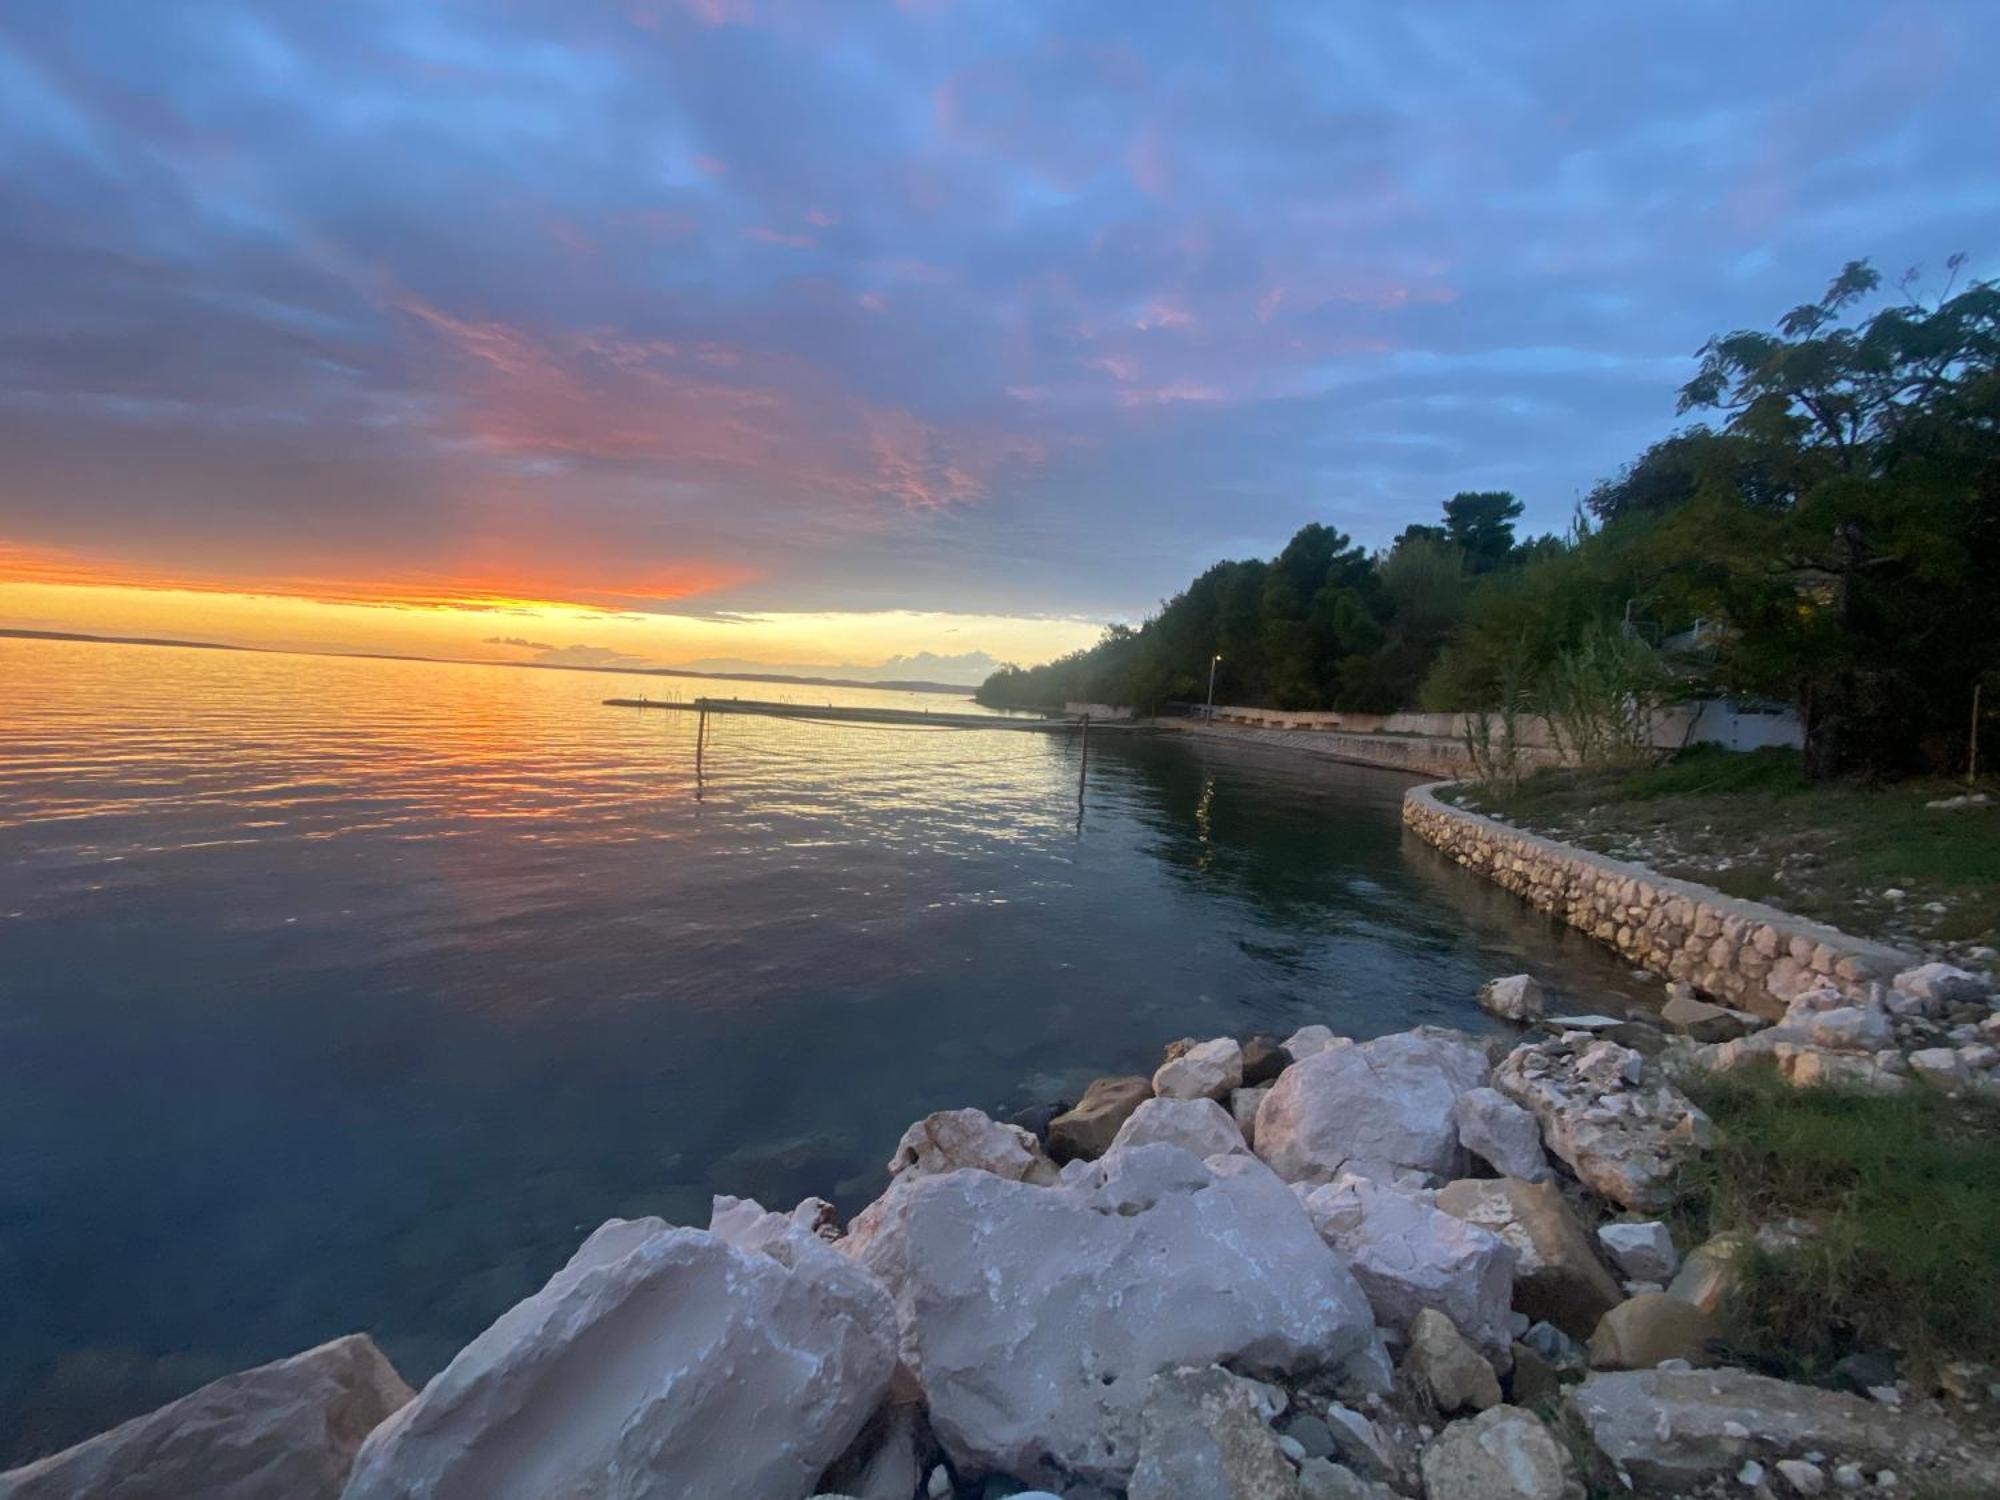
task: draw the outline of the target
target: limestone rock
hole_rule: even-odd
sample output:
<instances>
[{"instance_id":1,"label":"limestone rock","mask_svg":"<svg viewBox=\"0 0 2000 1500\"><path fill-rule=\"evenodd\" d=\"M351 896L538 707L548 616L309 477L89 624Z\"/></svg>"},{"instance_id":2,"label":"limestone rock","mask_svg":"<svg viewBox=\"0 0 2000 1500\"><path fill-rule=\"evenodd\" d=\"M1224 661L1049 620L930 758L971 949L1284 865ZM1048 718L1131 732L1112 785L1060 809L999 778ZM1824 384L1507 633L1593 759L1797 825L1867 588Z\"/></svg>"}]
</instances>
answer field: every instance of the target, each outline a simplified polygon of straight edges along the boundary
<instances>
[{"instance_id":1,"label":"limestone rock","mask_svg":"<svg viewBox=\"0 0 2000 1500\"><path fill-rule=\"evenodd\" d=\"M1363 1414L1336 1401L1327 1407L1327 1426L1333 1445L1333 1456L1344 1466L1367 1480L1394 1481L1403 1468L1395 1446L1379 1426Z\"/></svg>"},{"instance_id":2,"label":"limestone rock","mask_svg":"<svg viewBox=\"0 0 2000 1500\"><path fill-rule=\"evenodd\" d=\"M0 1497L10 1500L170 1500L338 1500L356 1455L367 1435L411 1399L412 1393L370 1337L356 1333L275 1362L221 1378L172 1403L53 1455L0 1475Z\"/></svg>"},{"instance_id":3,"label":"limestone rock","mask_svg":"<svg viewBox=\"0 0 2000 1500\"><path fill-rule=\"evenodd\" d=\"M1687 1154L1706 1145L1713 1131L1708 1119L1685 1095L1665 1082L1630 1081L1627 1050L1606 1042L1592 1043L1582 1051L1560 1038L1515 1048L1494 1070L1494 1086L1533 1113L1541 1124L1545 1143L1584 1183L1622 1207L1647 1210L1665 1207L1671 1176ZM1587 1058L1595 1076L1582 1074Z\"/></svg>"},{"instance_id":4,"label":"limestone rock","mask_svg":"<svg viewBox=\"0 0 2000 1500\"><path fill-rule=\"evenodd\" d=\"M1052 1120L1049 1127L1049 1154L1057 1161L1094 1160L1107 1152L1121 1127L1142 1102L1154 1095L1150 1080L1138 1076L1104 1077L1091 1082L1077 1106Z\"/></svg>"},{"instance_id":5,"label":"limestone rock","mask_svg":"<svg viewBox=\"0 0 2000 1500\"><path fill-rule=\"evenodd\" d=\"M1540 1127L1532 1115L1521 1106L1489 1086L1459 1094L1454 1106L1454 1119L1462 1146L1502 1175L1530 1182L1546 1181L1553 1175L1542 1146Z\"/></svg>"},{"instance_id":6,"label":"limestone rock","mask_svg":"<svg viewBox=\"0 0 2000 1500\"><path fill-rule=\"evenodd\" d=\"M1269 1084L1294 1060L1288 1050L1273 1037L1261 1034L1252 1037L1242 1046L1242 1087L1253 1088Z\"/></svg>"},{"instance_id":7,"label":"limestone rock","mask_svg":"<svg viewBox=\"0 0 2000 1500\"><path fill-rule=\"evenodd\" d=\"M1898 973L1892 981L1892 989L1940 1009L1958 1003L1987 1000L1990 988L1989 982L1978 974L1941 962L1931 962Z\"/></svg>"},{"instance_id":8,"label":"limestone rock","mask_svg":"<svg viewBox=\"0 0 2000 1500\"><path fill-rule=\"evenodd\" d=\"M974 1107L935 1112L907 1129L887 1167L891 1177L906 1173L929 1175L965 1168L982 1170L1010 1179L1046 1185L1056 1180L1057 1170L1029 1131L1017 1126L996 1122Z\"/></svg>"},{"instance_id":9,"label":"limestone rock","mask_svg":"<svg viewBox=\"0 0 2000 1500\"><path fill-rule=\"evenodd\" d=\"M1460 1333L1447 1316L1433 1309L1421 1309L1410 1322L1407 1368L1430 1394L1438 1409L1447 1414L1470 1407L1481 1411L1497 1405L1502 1399L1498 1379L1492 1367Z\"/></svg>"},{"instance_id":10,"label":"limestone rock","mask_svg":"<svg viewBox=\"0 0 2000 1500\"><path fill-rule=\"evenodd\" d=\"M1679 1257L1667 1225L1658 1221L1642 1222L1620 1222L1603 1225L1598 1230L1598 1241L1622 1276L1630 1280L1669 1283L1679 1267Z\"/></svg>"},{"instance_id":11,"label":"limestone rock","mask_svg":"<svg viewBox=\"0 0 2000 1500\"><path fill-rule=\"evenodd\" d=\"M1591 1336L1589 1348L1591 1366L1603 1370L1651 1369L1670 1359L1686 1360L1691 1366L1712 1363L1705 1343L1721 1331L1717 1318L1689 1302L1662 1292L1647 1292L1631 1298L1606 1313Z\"/></svg>"},{"instance_id":12,"label":"limestone rock","mask_svg":"<svg viewBox=\"0 0 2000 1500\"><path fill-rule=\"evenodd\" d=\"M1516 1406L1497 1405L1472 1419L1451 1424L1423 1454L1421 1464L1426 1494L1444 1500L1583 1500L1584 1490L1566 1450L1533 1413Z\"/></svg>"},{"instance_id":13,"label":"limestone rock","mask_svg":"<svg viewBox=\"0 0 2000 1500\"><path fill-rule=\"evenodd\" d=\"M1671 1029L1701 1043L1715 1043L1731 1040L1759 1029L1763 1023L1751 1014L1702 1001L1683 988L1677 988L1664 1005L1660 1013L1662 1022Z\"/></svg>"},{"instance_id":14,"label":"limestone rock","mask_svg":"<svg viewBox=\"0 0 2000 1500\"><path fill-rule=\"evenodd\" d=\"M1310 1024L1296 1030L1284 1043L1284 1049L1295 1063L1334 1047L1354 1045L1350 1038L1338 1036L1326 1025Z\"/></svg>"},{"instance_id":15,"label":"limestone rock","mask_svg":"<svg viewBox=\"0 0 2000 1500\"><path fill-rule=\"evenodd\" d=\"M1824 1492L1827 1480L1826 1472L1812 1461L1796 1460L1780 1460L1774 1466L1777 1472L1785 1481L1793 1493L1804 1496L1813 1496Z\"/></svg>"},{"instance_id":16,"label":"limestone rock","mask_svg":"<svg viewBox=\"0 0 2000 1500\"><path fill-rule=\"evenodd\" d=\"M1504 1365L1511 1342L1508 1324L1513 1280L1514 1253L1494 1234L1433 1207L1430 1202L1350 1174L1314 1190L1302 1201L1324 1240L1342 1255L1367 1295L1378 1324L1404 1332L1421 1309L1438 1308L1487 1355Z\"/></svg>"},{"instance_id":17,"label":"limestone rock","mask_svg":"<svg viewBox=\"0 0 2000 1500\"><path fill-rule=\"evenodd\" d=\"M1639 1480L1664 1487L1683 1486L1705 1474L1738 1467L1747 1456L1771 1459L1819 1451L1877 1466L1903 1462L1943 1448L1950 1441L1947 1430L1925 1418L1895 1414L1877 1403L1843 1393L1789 1383L1736 1368L1707 1370L1651 1370L1593 1374L1569 1392L1568 1403L1605 1455Z\"/></svg>"},{"instance_id":18,"label":"limestone rock","mask_svg":"<svg viewBox=\"0 0 2000 1500\"><path fill-rule=\"evenodd\" d=\"M1539 983L1526 973L1489 980L1478 992L1478 1001L1482 1009L1506 1019L1524 1022L1540 1019L1545 1009L1545 998Z\"/></svg>"},{"instance_id":19,"label":"limestone rock","mask_svg":"<svg viewBox=\"0 0 2000 1500\"><path fill-rule=\"evenodd\" d=\"M1167 1370L1153 1377L1140 1416L1140 1448L1128 1489L1129 1500L1294 1500L1299 1491L1296 1474L1260 1415L1246 1382L1218 1366Z\"/></svg>"},{"instance_id":20,"label":"limestone rock","mask_svg":"<svg viewBox=\"0 0 2000 1500\"><path fill-rule=\"evenodd\" d=\"M1155 1095L1166 1098L1219 1100L1243 1083L1242 1053L1239 1044L1229 1037L1196 1044L1164 1063L1153 1075L1152 1085Z\"/></svg>"},{"instance_id":21,"label":"limestone rock","mask_svg":"<svg viewBox=\"0 0 2000 1500\"><path fill-rule=\"evenodd\" d=\"M1879 1002L1816 1012L1805 1024L1806 1036L1812 1046L1832 1051L1873 1053L1893 1045L1895 1038L1889 1014Z\"/></svg>"},{"instance_id":22,"label":"limestone rock","mask_svg":"<svg viewBox=\"0 0 2000 1500\"><path fill-rule=\"evenodd\" d=\"M1261 1086L1240 1088L1231 1092L1229 1106L1231 1115L1245 1143L1254 1148L1256 1114L1271 1086L1266 1084Z\"/></svg>"},{"instance_id":23,"label":"limestone rock","mask_svg":"<svg viewBox=\"0 0 2000 1500\"><path fill-rule=\"evenodd\" d=\"M737 1212L725 1230L761 1248L747 1248L716 1233L671 1227L656 1219L606 1222L541 1290L504 1314L363 1445L344 1500L543 1500L550 1495L733 1494L803 1498L884 1400L895 1363L895 1310L874 1278L780 1214L752 1220ZM974 1171L917 1179L918 1183L975 1179L1038 1195L1046 1191Z\"/></svg>"},{"instance_id":24,"label":"limestone rock","mask_svg":"<svg viewBox=\"0 0 2000 1500\"><path fill-rule=\"evenodd\" d=\"M1622 1290L1597 1258L1590 1239L1553 1182L1535 1184L1504 1177L1496 1180L1466 1179L1449 1184L1437 1193L1436 1207L1500 1237L1515 1254L1513 1306L1533 1320L1547 1320L1574 1338L1587 1338L1605 1312L1623 1299Z\"/></svg>"},{"instance_id":25,"label":"limestone rock","mask_svg":"<svg viewBox=\"0 0 2000 1500\"><path fill-rule=\"evenodd\" d=\"M1339 1257L1322 1242L1295 1196L1255 1158L1237 1153L1204 1163L1172 1144L1123 1147L1058 1186L1045 1190L970 1171L896 1185L857 1219L857 1231L841 1242L890 1287L902 1323L905 1356L923 1388L936 1436L960 1467L1005 1473L1060 1489L1069 1475L1111 1488L1124 1485L1139 1454L1139 1413L1152 1377L1165 1369L1222 1362L1244 1373L1279 1376L1344 1364L1377 1347L1367 1299Z\"/></svg>"},{"instance_id":26,"label":"limestone rock","mask_svg":"<svg viewBox=\"0 0 2000 1500\"><path fill-rule=\"evenodd\" d=\"M1300 1467L1298 1477L1298 1493L1302 1500L1402 1500L1398 1493L1386 1485L1359 1477L1346 1467L1322 1458L1309 1458Z\"/></svg>"},{"instance_id":27,"label":"limestone rock","mask_svg":"<svg viewBox=\"0 0 2000 1500\"><path fill-rule=\"evenodd\" d=\"M1909 1066L1917 1076L1933 1086L1949 1090L1958 1088L1972 1080L1972 1070L1954 1048L1947 1047L1922 1048L1909 1054Z\"/></svg>"},{"instance_id":28,"label":"limestone rock","mask_svg":"<svg viewBox=\"0 0 2000 1500\"><path fill-rule=\"evenodd\" d=\"M1212 1099L1159 1096L1143 1101L1117 1133L1112 1150L1163 1142L1182 1147L1198 1157L1248 1150L1245 1140L1230 1114Z\"/></svg>"},{"instance_id":29,"label":"limestone rock","mask_svg":"<svg viewBox=\"0 0 2000 1500\"><path fill-rule=\"evenodd\" d=\"M1458 1096L1488 1081L1484 1050L1458 1033L1421 1028L1350 1046L1331 1048L1296 1063L1282 1074L1259 1108L1256 1127L1257 1153L1288 1181L1330 1182L1346 1171L1388 1182L1408 1172L1434 1180L1458 1174L1464 1159L1452 1113Z\"/></svg>"}]
</instances>

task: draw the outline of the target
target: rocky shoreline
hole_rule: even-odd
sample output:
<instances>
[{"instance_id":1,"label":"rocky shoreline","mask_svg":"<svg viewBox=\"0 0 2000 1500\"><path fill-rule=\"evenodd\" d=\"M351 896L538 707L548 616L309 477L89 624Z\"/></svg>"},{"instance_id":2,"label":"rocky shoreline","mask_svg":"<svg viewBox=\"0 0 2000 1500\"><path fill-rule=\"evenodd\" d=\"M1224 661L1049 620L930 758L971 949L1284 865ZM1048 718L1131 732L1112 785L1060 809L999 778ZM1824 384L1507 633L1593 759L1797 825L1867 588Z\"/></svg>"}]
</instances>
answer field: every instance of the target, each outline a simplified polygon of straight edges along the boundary
<instances>
[{"instance_id":1,"label":"rocky shoreline","mask_svg":"<svg viewBox=\"0 0 2000 1500\"><path fill-rule=\"evenodd\" d=\"M1955 1372L1957 1402L1900 1379L1887 1356L1846 1373L1847 1391L1806 1386L1719 1364L1720 1313L1742 1236L1680 1249L1662 1218L1677 1168L1709 1144L1711 1124L1675 1082L1685 1070L1769 1059L1791 1081L2000 1091L2000 1019L1984 978L1930 963L1860 998L1829 984L1797 993L1775 1026L1677 987L1658 1018L1548 1017L1534 981L1518 975L1487 984L1480 1003L1522 1030L1496 1039L1427 1027L1359 1042L1311 1025L1286 1038L1181 1040L1150 1077L1099 1078L1080 1100L999 1122L973 1108L938 1112L910 1126L890 1160L888 1189L844 1227L818 1198L783 1213L719 1197L707 1228L609 1220L536 1295L513 1307L414 1395L362 1334L221 1381L67 1451L0 1476L0 1500L225 1496L235 1500L531 1500L575 1496L987 1500L1027 1494L1075 1500L1580 1500L1588 1494L1798 1496L1909 1492L1929 1475L2000 1488L2000 1451L1966 1419L1991 1373ZM1788 1222L1758 1235L1809 1237L1813 1226Z\"/></svg>"}]
</instances>

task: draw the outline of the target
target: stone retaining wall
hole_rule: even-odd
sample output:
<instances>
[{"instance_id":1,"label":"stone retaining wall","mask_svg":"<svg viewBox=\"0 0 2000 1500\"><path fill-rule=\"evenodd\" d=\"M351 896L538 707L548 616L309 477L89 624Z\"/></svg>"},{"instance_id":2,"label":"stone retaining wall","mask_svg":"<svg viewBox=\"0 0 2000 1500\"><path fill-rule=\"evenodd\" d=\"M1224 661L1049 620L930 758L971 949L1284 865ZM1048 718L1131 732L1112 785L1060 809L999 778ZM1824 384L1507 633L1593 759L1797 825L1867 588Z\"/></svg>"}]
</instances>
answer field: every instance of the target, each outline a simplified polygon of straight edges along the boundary
<instances>
[{"instance_id":1,"label":"stone retaining wall","mask_svg":"<svg viewBox=\"0 0 2000 1500\"><path fill-rule=\"evenodd\" d=\"M1296 751L1324 759L1407 772L1428 777L1459 777L1472 771L1470 757L1463 743L1448 740L1361 732L1356 733L1259 728L1189 719L1162 719L1151 721L1160 729L1245 744Z\"/></svg>"},{"instance_id":2,"label":"stone retaining wall","mask_svg":"<svg viewBox=\"0 0 2000 1500\"><path fill-rule=\"evenodd\" d=\"M1413 788L1403 798L1403 821L1413 832L1455 860L1615 949L1638 966L1693 985L1719 1002L1776 1020L1792 997L1817 983L1830 983L1856 1000L1865 997L1868 987L1922 961L1917 957L1778 910L1523 831L1439 800L1437 783Z\"/></svg>"}]
</instances>

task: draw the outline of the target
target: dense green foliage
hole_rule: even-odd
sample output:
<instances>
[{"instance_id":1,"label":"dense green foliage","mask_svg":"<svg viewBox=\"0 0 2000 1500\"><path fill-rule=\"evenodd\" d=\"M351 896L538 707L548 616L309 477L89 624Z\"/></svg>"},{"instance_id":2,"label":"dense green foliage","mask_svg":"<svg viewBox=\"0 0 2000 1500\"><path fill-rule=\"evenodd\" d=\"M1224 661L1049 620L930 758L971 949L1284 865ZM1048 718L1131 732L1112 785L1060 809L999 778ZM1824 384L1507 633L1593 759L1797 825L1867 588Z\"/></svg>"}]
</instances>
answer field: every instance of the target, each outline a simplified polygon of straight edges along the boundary
<instances>
[{"instance_id":1,"label":"dense green foliage","mask_svg":"<svg viewBox=\"0 0 2000 1500\"><path fill-rule=\"evenodd\" d=\"M1568 536L1516 540L1520 503L1504 492L1463 492L1444 502L1439 524L1412 526L1374 557L1322 523L1305 526L1275 559L1217 563L1137 629L1114 627L1097 646L1033 669L1005 667L980 688L981 702L1043 706L1070 700L1112 701L1147 709L1205 697L1214 656L1216 702L1367 712L1493 708L1512 684L1548 685L1608 631L1655 648L1677 688L1793 702L1807 721L1810 774L1963 768L1971 735L1975 684L2000 705L2000 284L1980 280L1926 302L1911 296L1861 315L1881 278L1856 261L1815 301L1788 312L1774 333L1739 331L1711 340L1678 401L1681 412L1718 414L1659 443L1592 491Z\"/></svg>"},{"instance_id":2,"label":"dense green foliage","mask_svg":"<svg viewBox=\"0 0 2000 1500\"><path fill-rule=\"evenodd\" d=\"M1716 1123L1716 1146L1682 1168L1681 1206L1694 1236L1803 1219L1814 1227L1794 1249L1749 1251L1736 1263L1741 1285L1723 1310L1737 1355L1776 1373L1823 1377L1837 1358L1859 1349L1895 1349L1913 1366L1932 1368L1948 1360L2000 1358L2000 1302L1982 1292L2000 1278L2000 1109L1985 1100L1951 1098L1921 1085L1888 1094L1818 1087L1797 1090L1768 1068L1686 1079L1691 1093Z\"/></svg>"}]
</instances>

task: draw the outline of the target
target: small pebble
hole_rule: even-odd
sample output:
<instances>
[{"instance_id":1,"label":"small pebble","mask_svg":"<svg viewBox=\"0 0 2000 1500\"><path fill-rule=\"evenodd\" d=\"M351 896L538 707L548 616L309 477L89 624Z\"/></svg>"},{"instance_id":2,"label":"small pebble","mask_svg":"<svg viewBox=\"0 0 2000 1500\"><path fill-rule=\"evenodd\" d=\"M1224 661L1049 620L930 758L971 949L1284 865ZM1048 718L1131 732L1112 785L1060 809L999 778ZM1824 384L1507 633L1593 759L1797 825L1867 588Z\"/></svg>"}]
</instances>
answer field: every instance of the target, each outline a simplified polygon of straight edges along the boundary
<instances>
[{"instance_id":1,"label":"small pebble","mask_svg":"<svg viewBox=\"0 0 2000 1500\"><path fill-rule=\"evenodd\" d=\"M1747 1427L1736 1421L1730 1420L1723 1423L1722 1431L1725 1438L1733 1440L1746 1440L1750 1435Z\"/></svg>"},{"instance_id":2,"label":"small pebble","mask_svg":"<svg viewBox=\"0 0 2000 1500\"><path fill-rule=\"evenodd\" d=\"M1753 1488L1762 1483L1766 1471L1761 1463L1753 1459L1745 1462L1737 1475L1738 1482L1747 1488Z\"/></svg>"},{"instance_id":3,"label":"small pebble","mask_svg":"<svg viewBox=\"0 0 2000 1500\"><path fill-rule=\"evenodd\" d=\"M1833 1480L1836 1487L1844 1491L1853 1492L1861 1490L1866 1484L1866 1475L1859 1465L1852 1463L1845 1463L1835 1467L1833 1474Z\"/></svg>"},{"instance_id":4,"label":"small pebble","mask_svg":"<svg viewBox=\"0 0 2000 1500\"><path fill-rule=\"evenodd\" d=\"M1816 1464L1802 1460L1781 1460L1775 1466L1777 1471L1795 1493L1804 1496L1816 1496L1824 1490L1826 1482L1825 1474Z\"/></svg>"},{"instance_id":5,"label":"small pebble","mask_svg":"<svg viewBox=\"0 0 2000 1500\"><path fill-rule=\"evenodd\" d=\"M1295 1438L1288 1435L1280 1435L1277 1439L1278 1447L1295 1465L1302 1464L1307 1456L1304 1445Z\"/></svg>"},{"instance_id":6,"label":"small pebble","mask_svg":"<svg viewBox=\"0 0 2000 1500\"><path fill-rule=\"evenodd\" d=\"M1889 1469L1883 1469L1876 1472L1875 1483L1878 1488L1889 1489L1896 1487L1899 1481L1896 1471Z\"/></svg>"},{"instance_id":7,"label":"small pebble","mask_svg":"<svg viewBox=\"0 0 2000 1500\"><path fill-rule=\"evenodd\" d=\"M926 1491L931 1500L949 1500L953 1493L953 1486L947 1469L942 1465L938 1465L932 1471L927 1482Z\"/></svg>"}]
</instances>

